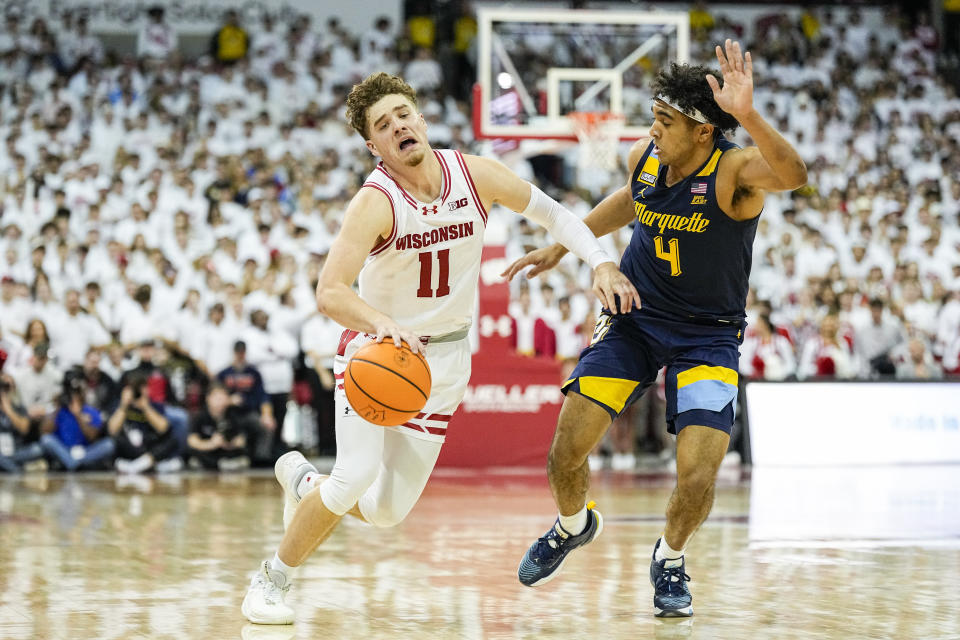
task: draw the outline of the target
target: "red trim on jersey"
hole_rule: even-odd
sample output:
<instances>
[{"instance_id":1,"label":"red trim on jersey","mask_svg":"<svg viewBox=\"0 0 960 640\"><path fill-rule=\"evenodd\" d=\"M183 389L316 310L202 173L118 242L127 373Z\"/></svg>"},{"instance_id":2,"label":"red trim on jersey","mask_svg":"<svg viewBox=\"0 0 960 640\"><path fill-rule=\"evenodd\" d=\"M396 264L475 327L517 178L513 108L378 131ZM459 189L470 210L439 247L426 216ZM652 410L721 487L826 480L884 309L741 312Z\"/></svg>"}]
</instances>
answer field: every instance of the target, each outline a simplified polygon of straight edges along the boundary
<instances>
[{"instance_id":1,"label":"red trim on jersey","mask_svg":"<svg viewBox=\"0 0 960 640\"><path fill-rule=\"evenodd\" d=\"M445 422L449 422L453 415L437 414L431 414L419 413L414 419L429 420Z\"/></svg>"},{"instance_id":2,"label":"red trim on jersey","mask_svg":"<svg viewBox=\"0 0 960 640\"><path fill-rule=\"evenodd\" d=\"M338 356L344 356L346 347L348 343L358 336L360 332L352 330L345 329L341 336L337 353Z\"/></svg>"},{"instance_id":3,"label":"red trim on jersey","mask_svg":"<svg viewBox=\"0 0 960 640\"><path fill-rule=\"evenodd\" d=\"M407 202L416 209L418 209L417 201L400 185L393 176L388 173L381 162L376 168L389 178L397 187Z\"/></svg>"},{"instance_id":4,"label":"red trim on jersey","mask_svg":"<svg viewBox=\"0 0 960 640\"><path fill-rule=\"evenodd\" d=\"M436 157L440 163L444 182L444 186L440 199L442 205L447 199L451 190L451 173L446 161L438 151L434 151Z\"/></svg>"},{"instance_id":5,"label":"red trim on jersey","mask_svg":"<svg viewBox=\"0 0 960 640\"><path fill-rule=\"evenodd\" d=\"M335 380L343 380L345 376L346 375L342 373L340 374L335 374L334 376Z\"/></svg>"},{"instance_id":6,"label":"red trim on jersey","mask_svg":"<svg viewBox=\"0 0 960 640\"><path fill-rule=\"evenodd\" d=\"M392 216L392 228L390 233L387 238L377 245L370 251L370 255L377 255L392 244L397 232L397 216L394 202L388 191L382 186L373 182L366 182L361 186L374 188L383 193L388 199L390 203Z\"/></svg>"},{"instance_id":7,"label":"red trim on jersey","mask_svg":"<svg viewBox=\"0 0 960 640\"><path fill-rule=\"evenodd\" d=\"M478 194L478 191L466 165L465 161L462 155L459 151L455 151L456 157L467 180L470 191L475 201L485 226L487 223L487 213Z\"/></svg>"}]
</instances>

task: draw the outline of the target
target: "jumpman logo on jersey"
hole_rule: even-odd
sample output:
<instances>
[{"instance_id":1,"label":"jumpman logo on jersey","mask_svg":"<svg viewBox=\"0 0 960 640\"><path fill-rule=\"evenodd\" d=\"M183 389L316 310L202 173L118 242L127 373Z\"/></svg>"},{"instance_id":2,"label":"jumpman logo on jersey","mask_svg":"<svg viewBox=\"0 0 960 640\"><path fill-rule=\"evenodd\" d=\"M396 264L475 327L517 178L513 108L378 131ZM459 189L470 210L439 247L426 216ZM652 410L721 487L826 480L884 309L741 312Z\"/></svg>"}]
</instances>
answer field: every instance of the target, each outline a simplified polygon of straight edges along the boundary
<instances>
[{"instance_id":1,"label":"jumpman logo on jersey","mask_svg":"<svg viewBox=\"0 0 960 640\"><path fill-rule=\"evenodd\" d=\"M438 213L438 208L436 205L428 206L424 205L422 208L422 214L426 216L429 212L435 215Z\"/></svg>"}]
</instances>

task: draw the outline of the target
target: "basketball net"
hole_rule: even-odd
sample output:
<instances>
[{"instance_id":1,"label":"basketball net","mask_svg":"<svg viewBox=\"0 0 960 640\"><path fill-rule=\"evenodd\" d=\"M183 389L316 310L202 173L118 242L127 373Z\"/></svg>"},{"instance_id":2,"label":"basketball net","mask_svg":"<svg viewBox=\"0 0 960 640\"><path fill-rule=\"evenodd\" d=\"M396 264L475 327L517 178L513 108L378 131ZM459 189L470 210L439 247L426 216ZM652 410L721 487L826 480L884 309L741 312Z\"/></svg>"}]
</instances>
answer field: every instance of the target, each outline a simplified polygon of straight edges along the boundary
<instances>
[{"instance_id":1,"label":"basketball net","mask_svg":"<svg viewBox=\"0 0 960 640\"><path fill-rule=\"evenodd\" d=\"M609 170L617 170L620 165L619 148L620 136L625 124L625 115L606 111L594 112L572 112L567 115L572 120L574 131L580 144L578 154L578 168L582 169L591 168L599 168Z\"/></svg>"}]
</instances>

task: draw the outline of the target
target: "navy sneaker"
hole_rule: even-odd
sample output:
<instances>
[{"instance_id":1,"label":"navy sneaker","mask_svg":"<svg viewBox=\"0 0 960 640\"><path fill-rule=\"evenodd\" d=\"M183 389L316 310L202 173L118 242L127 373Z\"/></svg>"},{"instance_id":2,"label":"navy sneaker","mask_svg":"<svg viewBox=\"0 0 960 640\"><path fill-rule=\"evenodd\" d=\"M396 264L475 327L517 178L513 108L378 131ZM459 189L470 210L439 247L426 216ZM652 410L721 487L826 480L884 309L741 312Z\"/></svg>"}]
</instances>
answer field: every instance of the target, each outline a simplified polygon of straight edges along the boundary
<instances>
[{"instance_id":1,"label":"navy sneaker","mask_svg":"<svg viewBox=\"0 0 960 640\"><path fill-rule=\"evenodd\" d=\"M558 519L550 530L530 547L524 556L518 568L518 581L527 586L538 586L548 582L558 575L569 553L575 549L591 542L601 533L603 526L602 516L595 508L595 503L591 501L587 505L588 524L583 532L573 535L563 529Z\"/></svg>"},{"instance_id":2,"label":"navy sneaker","mask_svg":"<svg viewBox=\"0 0 960 640\"><path fill-rule=\"evenodd\" d=\"M685 572L685 562L683 558L680 559L681 565L676 567L665 567L667 560L656 561L656 549L660 546L659 538L654 549L654 554L650 568L650 580L655 589L654 598L654 611L656 617L689 617L693 615L692 596L686 583L692 579Z\"/></svg>"}]
</instances>

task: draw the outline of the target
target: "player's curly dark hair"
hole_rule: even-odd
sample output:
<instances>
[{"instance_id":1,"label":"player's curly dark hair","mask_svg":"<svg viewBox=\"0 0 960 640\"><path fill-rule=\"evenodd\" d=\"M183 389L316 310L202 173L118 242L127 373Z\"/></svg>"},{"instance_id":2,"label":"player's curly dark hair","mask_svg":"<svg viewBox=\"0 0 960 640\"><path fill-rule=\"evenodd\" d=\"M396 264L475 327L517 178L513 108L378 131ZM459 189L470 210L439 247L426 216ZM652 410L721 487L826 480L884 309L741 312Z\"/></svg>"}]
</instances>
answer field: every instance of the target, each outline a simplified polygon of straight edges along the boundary
<instances>
[{"instance_id":1,"label":"player's curly dark hair","mask_svg":"<svg viewBox=\"0 0 960 640\"><path fill-rule=\"evenodd\" d=\"M687 110L696 109L705 115L713 125L721 131L733 131L739 126L738 121L730 114L722 110L713 98L713 92L705 77L708 74L712 74L723 87L722 73L703 65L695 65L672 63L669 70L661 70L654 80L651 88L655 96L664 96L669 102Z\"/></svg>"},{"instance_id":2,"label":"player's curly dark hair","mask_svg":"<svg viewBox=\"0 0 960 640\"><path fill-rule=\"evenodd\" d=\"M401 78L384 72L379 72L370 75L361 83L354 85L347 98L346 105L346 115L350 124L365 140L369 139L367 112L370 107L386 95L399 94L408 98L416 108L417 98L415 90Z\"/></svg>"}]
</instances>

